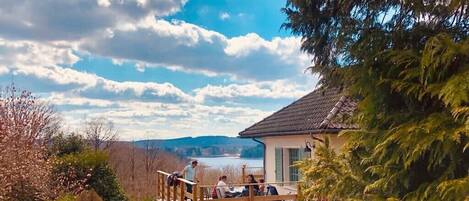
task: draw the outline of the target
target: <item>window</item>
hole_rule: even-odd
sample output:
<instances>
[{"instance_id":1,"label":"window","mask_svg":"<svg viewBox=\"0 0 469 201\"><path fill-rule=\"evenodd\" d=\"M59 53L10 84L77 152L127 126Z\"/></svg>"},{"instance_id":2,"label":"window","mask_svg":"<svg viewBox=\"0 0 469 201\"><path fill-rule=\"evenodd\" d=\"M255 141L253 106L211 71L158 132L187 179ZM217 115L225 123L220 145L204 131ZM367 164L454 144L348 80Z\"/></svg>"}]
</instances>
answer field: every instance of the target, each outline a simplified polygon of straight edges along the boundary
<instances>
[{"instance_id":1,"label":"window","mask_svg":"<svg viewBox=\"0 0 469 201\"><path fill-rule=\"evenodd\" d=\"M276 148L275 151L275 173L276 181L279 182L283 182L283 149L281 148Z\"/></svg>"},{"instance_id":2,"label":"window","mask_svg":"<svg viewBox=\"0 0 469 201\"><path fill-rule=\"evenodd\" d=\"M289 181L298 181L299 179L299 171L297 167L293 167L294 163L294 162L299 161L301 157L300 156L300 150L298 149L288 149L289 159Z\"/></svg>"}]
</instances>

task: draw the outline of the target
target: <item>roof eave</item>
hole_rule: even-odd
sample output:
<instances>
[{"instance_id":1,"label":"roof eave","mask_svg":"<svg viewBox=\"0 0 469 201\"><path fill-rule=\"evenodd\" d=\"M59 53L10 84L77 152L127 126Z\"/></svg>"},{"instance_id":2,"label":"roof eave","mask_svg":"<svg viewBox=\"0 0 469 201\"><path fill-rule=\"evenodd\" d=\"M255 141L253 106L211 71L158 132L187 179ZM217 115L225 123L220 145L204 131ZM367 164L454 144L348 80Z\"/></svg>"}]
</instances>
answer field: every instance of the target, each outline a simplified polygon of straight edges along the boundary
<instances>
[{"instance_id":1,"label":"roof eave","mask_svg":"<svg viewBox=\"0 0 469 201\"><path fill-rule=\"evenodd\" d=\"M239 137L242 138L256 138L261 137L280 136L300 135L319 134L337 134L341 131L346 129L331 128L328 128L324 129L305 130L299 131L289 131L273 132L267 133L249 134L245 134L239 133Z\"/></svg>"}]
</instances>

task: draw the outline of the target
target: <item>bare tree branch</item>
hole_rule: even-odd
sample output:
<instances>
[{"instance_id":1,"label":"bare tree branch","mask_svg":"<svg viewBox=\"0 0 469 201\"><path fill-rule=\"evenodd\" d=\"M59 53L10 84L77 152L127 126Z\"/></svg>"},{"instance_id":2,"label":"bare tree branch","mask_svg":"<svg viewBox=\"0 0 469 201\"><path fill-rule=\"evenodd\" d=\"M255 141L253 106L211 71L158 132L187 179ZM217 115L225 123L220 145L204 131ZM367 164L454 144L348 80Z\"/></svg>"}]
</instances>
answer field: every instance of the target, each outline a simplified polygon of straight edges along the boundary
<instances>
[{"instance_id":1,"label":"bare tree branch","mask_svg":"<svg viewBox=\"0 0 469 201\"><path fill-rule=\"evenodd\" d=\"M115 129L114 124L110 121L103 117L98 118L94 118L86 122L85 129L84 134L85 132L85 137L89 142L95 151L102 149L107 150L114 142L118 140L117 130Z\"/></svg>"}]
</instances>

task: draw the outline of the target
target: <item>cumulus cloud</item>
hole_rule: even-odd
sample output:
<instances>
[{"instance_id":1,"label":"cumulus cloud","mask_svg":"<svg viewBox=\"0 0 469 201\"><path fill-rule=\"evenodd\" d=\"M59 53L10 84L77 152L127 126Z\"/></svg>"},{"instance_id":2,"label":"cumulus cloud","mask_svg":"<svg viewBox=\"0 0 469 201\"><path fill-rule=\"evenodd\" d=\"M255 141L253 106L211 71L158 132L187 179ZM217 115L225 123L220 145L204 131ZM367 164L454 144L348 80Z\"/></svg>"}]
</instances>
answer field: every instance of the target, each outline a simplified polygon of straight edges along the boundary
<instances>
[{"instance_id":1,"label":"cumulus cloud","mask_svg":"<svg viewBox=\"0 0 469 201\"><path fill-rule=\"evenodd\" d=\"M92 74L78 71L69 65L79 60L77 56L66 48L60 46L40 44L33 42L14 42L2 41L0 48L3 54L0 62L0 80L8 84L10 76L14 76L15 80L19 80L18 85L37 92L45 92L44 100L54 104L59 108L65 120L73 128L79 128L84 118L105 116L115 123L119 130L123 140L140 139L149 135L155 137L160 137L188 135L200 135L211 133L234 135L241 130L272 112L246 107L238 107L218 105L204 105L204 99L211 97L231 98L238 96L271 97L272 98L292 95L284 95L281 86L284 84L289 93L296 91L291 88L295 86L280 81L221 86L207 86L193 91L193 96L168 83L142 82L120 82L111 80ZM59 63L65 65L60 67ZM43 55L35 59L38 55Z\"/></svg>"},{"instance_id":2,"label":"cumulus cloud","mask_svg":"<svg viewBox=\"0 0 469 201\"><path fill-rule=\"evenodd\" d=\"M55 40L64 40L79 39L97 32L114 26L119 23L123 23L134 22L148 15L161 16L165 16L176 12L185 4L186 0L80 0L43 0L39 1L33 0L3 0L0 9L0 36L11 39Z\"/></svg>"},{"instance_id":3,"label":"cumulus cloud","mask_svg":"<svg viewBox=\"0 0 469 201\"><path fill-rule=\"evenodd\" d=\"M310 89L304 89L295 83L290 82L283 80L271 82L259 82L244 84L231 84L224 86L216 86L208 85L202 88L195 89L196 94L195 98L200 101L212 98L229 99L233 99L243 97L248 97L269 98L273 99L284 98L290 98L292 99L300 97L306 94Z\"/></svg>"},{"instance_id":4,"label":"cumulus cloud","mask_svg":"<svg viewBox=\"0 0 469 201\"><path fill-rule=\"evenodd\" d=\"M43 100L53 105L62 106L78 106L99 107L109 107L116 106L116 103L112 101L103 99L94 99L86 98L67 93L60 93L54 92L43 98Z\"/></svg>"},{"instance_id":5,"label":"cumulus cloud","mask_svg":"<svg viewBox=\"0 0 469 201\"><path fill-rule=\"evenodd\" d=\"M100 35L83 43L80 48L89 52L116 59L140 61L163 66L171 66L189 70L204 71L222 74L229 74L239 78L255 80L275 80L298 75L309 63L309 58L300 51L300 39L295 37L275 38L270 41L264 39L254 33L238 37L228 38L217 32L211 31L192 24L180 21L169 22L165 20L152 18L147 18L138 24L131 26L125 26Z\"/></svg>"},{"instance_id":6,"label":"cumulus cloud","mask_svg":"<svg viewBox=\"0 0 469 201\"><path fill-rule=\"evenodd\" d=\"M148 66L163 66L167 68L201 73L209 75L227 74L239 79L262 80L272 80L283 79L297 75L310 63L310 59L300 51L300 39L296 37L276 38L266 40L254 33L232 38L227 37L217 32L205 29L196 25L176 20L170 22L160 18L176 12L185 4L186 0L76 0L68 1L46 0L42 1L24 0L6 0L0 7L0 37L6 40L35 41L51 44L60 42L68 47L61 56L72 60L63 62L71 63L78 58L70 58L71 51L87 52L93 55L99 55L107 57L115 61L133 61L139 63L138 70L143 71ZM225 12L219 16L225 19L230 15Z\"/></svg>"},{"instance_id":7,"label":"cumulus cloud","mask_svg":"<svg viewBox=\"0 0 469 201\"><path fill-rule=\"evenodd\" d=\"M241 130L271 113L271 111L264 111L252 108L246 107L210 106L197 103L165 103L121 100L115 101L110 105L105 102L100 102L95 99L73 98L69 100L62 95L55 94L50 100L66 103L66 105L78 105L83 107L81 109L67 110L63 110L62 113L67 121L71 123L73 128L79 128L84 118L91 118L104 116L115 123L123 140L141 139L147 137L174 137L184 135L195 135L218 134L235 135ZM102 108L96 109L89 107L91 105L95 106L98 105Z\"/></svg>"},{"instance_id":8,"label":"cumulus cloud","mask_svg":"<svg viewBox=\"0 0 469 201\"><path fill-rule=\"evenodd\" d=\"M92 74L78 71L69 66L79 60L78 58L70 49L26 41L21 42L13 41L15 42L0 40L0 49L2 53L0 57L0 82L7 83L12 80L25 87L36 92L69 91L74 94L89 98L105 98L110 100L123 99L137 99L150 101L187 102L193 101L191 97L170 83L140 82L120 82L106 79L102 77Z\"/></svg>"},{"instance_id":9,"label":"cumulus cloud","mask_svg":"<svg viewBox=\"0 0 469 201\"><path fill-rule=\"evenodd\" d=\"M74 90L75 93L79 94L84 97L101 98L115 100L121 100L136 99L148 101L175 102L188 102L192 101L192 97L188 95L178 88L172 84L168 83L142 82L120 82L109 80L100 77L95 81L98 82L94 85L88 86Z\"/></svg>"},{"instance_id":10,"label":"cumulus cloud","mask_svg":"<svg viewBox=\"0 0 469 201\"><path fill-rule=\"evenodd\" d=\"M22 41L11 41L0 38L0 64L4 66L34 66L38 65L49 66L60 64L65 65L70 65L78 61L79 57L74 54L71 48L59 43L49 43L44 45L36 42Z\"/></svg>"}]
</instances>

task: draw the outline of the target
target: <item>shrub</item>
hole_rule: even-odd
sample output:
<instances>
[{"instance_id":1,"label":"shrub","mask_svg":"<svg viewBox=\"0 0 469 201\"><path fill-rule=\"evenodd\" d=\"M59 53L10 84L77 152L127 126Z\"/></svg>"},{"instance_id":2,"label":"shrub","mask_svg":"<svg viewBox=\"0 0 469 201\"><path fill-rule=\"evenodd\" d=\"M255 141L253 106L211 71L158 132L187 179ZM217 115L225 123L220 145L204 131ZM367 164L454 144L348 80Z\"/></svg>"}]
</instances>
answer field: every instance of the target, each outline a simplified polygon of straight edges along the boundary
<instances>
[{"instance_id":1,"label":"shrub","mask_svg":"<svg viewBox=\"0 0 469 201\"><path fill-rule=\"evenodd\" d=\"M90 151L88 150L83 152L70 154L64 156L57 159L55 166L54 173L60 177L65 178L61 181L64 185L70 185L70 191L78 191L82 189L74 189L75 186L70 184L74 182L81 182L85 184L86 188L95 190L98 195L105 201L125 201L127 199L117 181L115 174L108 164L108 157L106 153L99 151Z\"/></svg>"},{"instance_id":2,"label":"shrub","mask_svg":"<svg viewBox=\"0 0 469 201\"><path fill-rule=\"evenodd\" d=\"M88 191L84 191L77 197L76 201L103 201L101 197L95 192L97 191L91 190L86 190Z\"/></svg>"},{"instance_id":3,"label":"shrub","mask_svg":"<svg viewBox=\"0 0 469 201\"><path fill-rule=\"evenodd\" d=\"M48 149L49 149L49 154L59 156L63 156L68 154L77 153L83 152L87 147L86 143L82 136L78 135L79 134L72 133L71 135L67 135L67 136L62 133L59 133L61 134L52 137L50 145Z\"/></svg>"},{"instance_id":4,"label":"shrub","mask_svg":"<svg viewBox=\"0 0 469 201\"><path fill-rule=\"evenodd\" d=\"M62 196L61 196L57 199L54 201L76 201L76 197L74 195L70 194L66 194Z\"/></svg>"},{"instance_id":5,"label":"shrub","mask_svg":"<svg viewBox=\"0 0 469 201\"><path fill-rule=\"evenodd\" d=\"M53 198L56 194L55 189L51 184L51 179L50 174L51 166L47 156L44 144L45 140L49 134L53 132L57 125L55 113L50 106L44 104L39 101L27 91L18 92L13 86L0 91L0 200L19 200L23 201L34 200L45 200Z\"/></svg>"}]
</instances>

